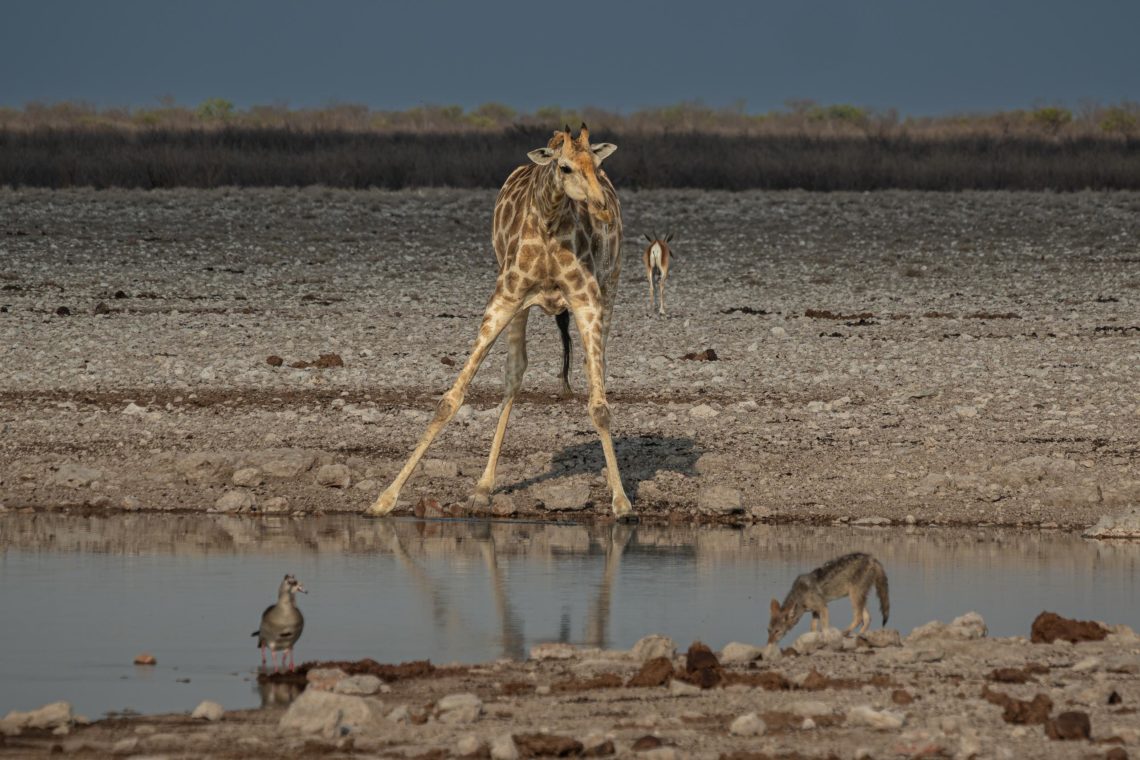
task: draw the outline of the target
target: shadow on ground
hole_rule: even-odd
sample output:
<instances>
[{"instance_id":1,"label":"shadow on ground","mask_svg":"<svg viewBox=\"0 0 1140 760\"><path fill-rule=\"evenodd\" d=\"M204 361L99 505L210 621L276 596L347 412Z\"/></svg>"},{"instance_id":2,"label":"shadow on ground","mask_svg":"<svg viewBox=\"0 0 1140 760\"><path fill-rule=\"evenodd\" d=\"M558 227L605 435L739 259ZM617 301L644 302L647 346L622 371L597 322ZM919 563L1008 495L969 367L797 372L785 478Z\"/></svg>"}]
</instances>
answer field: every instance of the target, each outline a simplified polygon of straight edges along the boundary
<instances>
[{"instance_id":1,"label":"shadow on ground","mask_svg":"<svg viewBox=\"0 0 1140 760\"><path fill-rule=\"evenodd\" d=\"M636 500L640 482L654 478L659 471L671 471L687 476L696 476L696 461L704 452L691 437L641 436L614 438L614 444L620 470L630 500ZM543 474L502 486L505 492L519 491L551 479L579 474L601 473L605 466L604 454L600 442L595 438L590 441L565 447L554 455L549 470Z\"/></svg>"}]
</instances>

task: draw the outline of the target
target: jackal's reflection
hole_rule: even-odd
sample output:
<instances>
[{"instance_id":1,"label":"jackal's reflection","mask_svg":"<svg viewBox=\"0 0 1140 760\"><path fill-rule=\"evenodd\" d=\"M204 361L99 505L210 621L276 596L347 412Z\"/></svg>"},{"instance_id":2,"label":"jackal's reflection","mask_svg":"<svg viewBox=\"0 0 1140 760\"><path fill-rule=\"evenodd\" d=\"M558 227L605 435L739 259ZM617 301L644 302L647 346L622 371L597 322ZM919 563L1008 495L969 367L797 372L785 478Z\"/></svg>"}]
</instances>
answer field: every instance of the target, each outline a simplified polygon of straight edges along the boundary
<instances>
[{"instance_id":1,"label":"jackal's reflection","mask_svg":"<svg viewBox=\"0 0 1140 760\"><path fill-rule=\"evenodd\" d=\"M608 645L610 611L613 583L619 572L623 553L630 541L635 529L629 525L616 523L578 534L587 538L586 553L603 552L604 556L602 575L592 596L581 639L575 641L573 628L568 619L563 620L559 628L558 640L602 648ZM497 545L493 523L466 524L465 542L474 543L489 580L492 599L495 608L501 657L521 659L527 656L524 623L511 604L508 584L510 552ZM468 628L456 606L448 603L446 584L428 573L419 561L406 550L400 531L390 524L382 523L378 528L384 532L389 549L405 571L415 587L431 602L432 615L437 626L445 630L460 632ZM545 534L550 530L548 525L539 529ZM515 533L510 539L518 540Z\"/></svg>"}]
</instances>

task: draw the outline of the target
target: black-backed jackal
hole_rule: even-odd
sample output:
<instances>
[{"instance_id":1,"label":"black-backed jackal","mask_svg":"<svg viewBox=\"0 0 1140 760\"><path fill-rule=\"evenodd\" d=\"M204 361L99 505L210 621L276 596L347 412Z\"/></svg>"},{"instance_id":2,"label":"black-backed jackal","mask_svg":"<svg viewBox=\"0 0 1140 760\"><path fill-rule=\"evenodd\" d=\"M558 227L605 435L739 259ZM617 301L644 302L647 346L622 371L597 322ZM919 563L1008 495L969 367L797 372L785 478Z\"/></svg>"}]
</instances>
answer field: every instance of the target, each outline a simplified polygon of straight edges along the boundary
<instances>
[{"instance_id":1,"label":"black-backed jackal","mask_svg":"<svg viewBox=\"0 0 1140 760\"><path fill-rule=\"evenodd\" d=\"M820 631L828 628L828 602L849 595L853 610L853 621L843 633L848 636L862 622L860 633L866 632L871 622L871 615L866 603L873 584L879 599L883 625L887 622L889 614L889 598L887 576L878 560L866 553L851 553L831 560L813 571L797 576L782 605L775 599L771 600L768 644L777 642L796 625L804 613L810 611L812 615L811 630L817 631L817 623L821 623Z\"/></svg>"}]
</instances>

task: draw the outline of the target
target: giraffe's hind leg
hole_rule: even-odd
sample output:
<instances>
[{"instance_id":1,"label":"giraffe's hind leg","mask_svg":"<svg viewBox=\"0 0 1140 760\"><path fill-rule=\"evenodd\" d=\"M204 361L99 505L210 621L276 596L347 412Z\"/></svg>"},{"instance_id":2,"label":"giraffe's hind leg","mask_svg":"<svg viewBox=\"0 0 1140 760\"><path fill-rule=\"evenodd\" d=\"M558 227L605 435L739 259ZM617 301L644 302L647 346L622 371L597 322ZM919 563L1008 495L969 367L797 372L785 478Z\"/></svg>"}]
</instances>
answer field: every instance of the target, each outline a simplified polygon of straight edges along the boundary
<instances>
[{"instance_id":1,"label":"giraffe's hind leg","mask_svg":"<svg viewBox=\"0 0 1140 760\"><path fill-rule=\"evenodd\" d=\"M513 404L520 389L527 366L526 333L529 309L525 309L512 320L508 329L508 352L506 364L504 386L504 396L487 464L483 474L477 483L471 499L471 508L476 509L486 509L490 504L490 495L494 488L497 464Z\"/></svg>"},{"instance_id":2,"label":"giraffe's hind leg","mask_svg":"<svg viewBox=\"0 0 1140 760\"><path fill-rule=\"evenodd\" d=\"M487 305L479 332L469 357L452 387L440 401L435 415L402 469L388 487L366 511L368 515L379 516L386 515L396 506L401 490L425 452L443 427L447 424L461 405L467 388L477 372L489 349L502 331L518 313L522 306L522 297L505 295L501 283Z\"/></svg>"},{"instance_id":3,"label":"giraffe's hind leg","mask_svg":"<svg viewBox=\"0 0 1140 760\"><path fill-rule=\"evenodd\" d=\"M605 334L609 331L600 304L587 304L574 311L574 315L582 341L586 362L586 371L589 388L588 410L601 442L606 461L607 479L612 495L612 511L615 516L621 517L630 513L632 508L623 486L610 431L610 410L606 399L605 382Z\"/></svg>"}]
</instances>

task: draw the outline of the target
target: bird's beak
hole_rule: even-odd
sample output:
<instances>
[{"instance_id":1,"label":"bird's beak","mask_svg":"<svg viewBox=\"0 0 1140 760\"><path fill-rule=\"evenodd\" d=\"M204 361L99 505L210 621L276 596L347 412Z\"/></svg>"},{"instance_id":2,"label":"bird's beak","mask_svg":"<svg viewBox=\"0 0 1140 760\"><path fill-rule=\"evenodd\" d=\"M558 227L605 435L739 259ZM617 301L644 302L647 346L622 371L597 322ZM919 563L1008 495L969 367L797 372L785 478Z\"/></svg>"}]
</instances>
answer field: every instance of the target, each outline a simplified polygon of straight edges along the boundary
<instances>
[{"instance_id":1,"label":"bird's beak","mask_svg":"<svg viewBox=\"0 0 1140 760\"><path fill-rule=\"evenodd\" d=\"M296 590L301 593L306 593L307 595L307 590L304 588L302 584L298 583L296 586Z\"/></svg>"}]
</instances>

